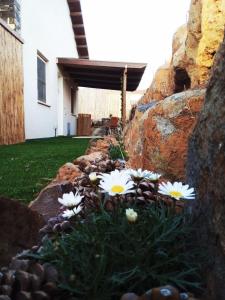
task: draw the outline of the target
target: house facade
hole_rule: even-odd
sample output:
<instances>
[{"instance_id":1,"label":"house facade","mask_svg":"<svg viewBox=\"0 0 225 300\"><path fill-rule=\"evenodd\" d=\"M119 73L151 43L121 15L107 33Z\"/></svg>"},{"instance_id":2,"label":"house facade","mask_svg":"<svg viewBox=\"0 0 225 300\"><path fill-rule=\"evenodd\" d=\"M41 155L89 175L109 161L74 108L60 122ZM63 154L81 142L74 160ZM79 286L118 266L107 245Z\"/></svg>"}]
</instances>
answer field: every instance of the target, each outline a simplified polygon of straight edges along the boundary
<instances>
[{"instance_id":1,"label":"house facade","mask_svg":"<svg viewBox=\"0 0 225 300\"><path fill-rule=\"evenodd\" d=\"M0 0L0 18L8 24L23 40L22 53L24 88L23 86L24 109L24 121L25 139L31 139L56 136L61 135L76 135L75 99L77 87L75 83L71 79L61 72L57 65L57 57L88 58L87 46L81 46L79 50L79 44L86 45L86 40L81 9L80 0Z\"/></svg>"},{"instance_id":2,"label":"house facade","mask_svg":"<svg viewBox=\"0 0 225 300\"><path fill-rule=\"evenodd\" d=\"M52 137L62 135L68 136L76 134L77 114L82 113L90 113L93 120L107 117L111 114L119 117L126 116L126 108L121 116L121 82L125 82L125 69L127 86L122 91L135 91L139 83L145 68L145 64L119 62L89 61L89 56L81 8L80 0L0 0L0 20L4 30L16 40L17 45L10 46L11 59L9 60L7 45L9 43L3 31L4 40L2 44L4 49L4 55L1 59L2 52L0 50L0 59L6 60L4 69L0 73L0 81L7 77L8 86L12 87L12 92L5 87L4 92L8 97L0 97L0 108L8 107L8 110L4 109L0 123L0 138L4 136L3 130L8 133L7 141L0 139L0 143L16 143L21 142L25 139L32 139ZM21 79L16 90L12 86L15 81L7 70L7 65L17 70L16 64L20 66L19 75ZM11 139L15 134L18 124L20 124L20 138ZM13 63L16 46L20 51ZM12 127L10 122L12 114L14 122ZM15 97L19 92L20 102ZM19 113L14 110L17 105ZM11 25L11 30L6 26ZM11 126L11 130L7 130Z\"/></svg>"},{"instance_id":3,"label":"house facade","mask_svg":"<svg viewBox=\"0 0 225 300\"><path fill-rule=\"evenodd\" d=\"M21 36L24 40L23 53L24 79L24 102L25 124L25 135L26 139L49 137L57 135L74 135L76 132L76 118L73 110L74 92L76 88L72 82L64 77L57 66L57 57L71 57L78 58L76 43L72 26L69 7L66 0L20 0L21 10Z\"/></svg>"}]
</instances>

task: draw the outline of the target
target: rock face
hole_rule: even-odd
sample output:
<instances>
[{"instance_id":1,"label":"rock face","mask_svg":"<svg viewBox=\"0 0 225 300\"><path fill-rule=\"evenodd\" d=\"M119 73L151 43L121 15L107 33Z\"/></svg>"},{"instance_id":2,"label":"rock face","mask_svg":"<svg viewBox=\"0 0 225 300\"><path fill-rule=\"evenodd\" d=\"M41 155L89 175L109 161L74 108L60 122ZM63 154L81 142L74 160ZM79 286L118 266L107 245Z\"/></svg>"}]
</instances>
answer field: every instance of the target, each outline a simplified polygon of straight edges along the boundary
<instances>
[{"instance_id":1,"label":"rock face","mask_svg":"<svg viewBox=\"0 0 225 300\"><path fill-rule=\"evenodd\" d=\"M186 61L187 71L191 79L191 83L192 87L197 86L204 84L208 81L215 54L223 38L224 27L225 21L225 0L192 0L188 24L188 31L186 43Z\"/></svg>"},{"instance_id":2,"label":"rock face","mask_svg":"<svg viewBox=\"0 0 225 300\"><path fill-rule=\"evenodd\" d=\"M224 173L225 167L225 72L225 39L220 50L217 54L211 79L207 90L204 108L203 108L189 144L187 171L187 177L190 184L196 188L197 195L196 200L193 205L193 211L199 229L197 239L201 243L201 247L206 252L208 265L206 267L208 294L205 299L215 300L218 299L225 299L224 279L225 275L225 187Z\"/></svg>"},{"instance_id":3,"label":"rock face","mask_svg":"<svg viewBox=\"0 0 225 300\"><path fill-rule=\"evenodd\" d=\"M22 250L29 248L35 245L38 241L38 235L39 229L43 226L44 222L42 218L38 213L34 212L25 206L18 202L13 200L4 198L0 198L0 257L0 266L4 266L8 264L12 257Z\"/></svg>"},{"instance_id":4,"label":"rock face","mask_svg":"<svg viewBox=\"0 0 225 300\"><path fill-rule=\"evenodd\" d=\"M187 152L187 147L188 139L196 123L196 120L204 99L205 89L200 90L192 90L176 94L166 98L164 101L156 102L144 112L137 111L133 120L128 126L125 136L125 145L130 158L127 164L133 167L140 167L159 172L166 175L170 179L184 179L185 173L185 167Z\"/></svg>"},{"instance_id":5,"label":"rock face","mask_svg":"<svg viewBox=\"0 0 225 300\"><path fill-rule=\"evenodd\" d=\"M189 17L187 25L181 26L174 35L173 42L173 51L170 63L160 68L157 72L150 87L138 104L136 112L133 119L127 127L125 137L125 143L130 156L130 167L142 167L149 168L164 172L168 172L170 178L183 179L185 173L184 168L186 159L187 143L188 138L195 123L203 101L203 95L196 96L191 95L192 91L198 90L202 90L206 87L215 55L222 40L225 22L225 0L192 0L189 13ZM172 100L177 94L184 92L183 100L178 103L185 103L186 110L181 110L177 116L171 119L170 115L175 107ZM161 100L167 103L165 104L156 105L156 102ZM190 113L188 113L188 106L193 106ZM169 110L163 108L168 104Z\"/></svg>"},{"instance_id":6,"label":"rock face","mask_svg":"<svg viewBox=\"0 0 225 300\"><path fill-rule=\"evenodd\" d=\"M157 70L154 77L153 81L150 87L140 101L140 103L147 103L152 100L161 100L168 96L173 94L174 89L173 76L173 71L171 67L170 63L166 63Z\"/></svg>"},{"instance_id":7,"label":"rock face","mask_svg":"<svg viewBox=\"0 0 225 300\"><path fill-rule=\"evenodd\" d=\"M194 88L205 87L208 81L215 54L217 51L219 46L222 41L225 22L225 0L192 0L190 7L187 25L182 25L174 35L173 39L172 56L170 62L159 68L156 73L149 89L141 100L141 103L147 103L153 100L161 100L175 93L184 91L190 88Z\"/></svg>"}]
</instances>

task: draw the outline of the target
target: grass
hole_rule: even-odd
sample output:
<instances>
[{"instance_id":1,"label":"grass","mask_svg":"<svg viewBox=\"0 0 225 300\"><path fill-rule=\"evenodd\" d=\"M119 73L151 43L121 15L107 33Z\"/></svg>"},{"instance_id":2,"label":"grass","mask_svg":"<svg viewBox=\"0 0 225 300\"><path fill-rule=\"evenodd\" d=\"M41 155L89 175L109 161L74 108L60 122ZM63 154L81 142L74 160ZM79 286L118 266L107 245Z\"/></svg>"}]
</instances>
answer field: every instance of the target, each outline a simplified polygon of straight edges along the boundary
<instances>
[{"instance_id":1,"label":"grass","mask_svg":"<svg viewBox=\"0 0 225 300\"><path fill-rule=\"evenodd\" d=\"M77 157L83 155L88 145L89 139L74 139L66 137L59 137L55 138L34 140L30 140L20 144L5 146L0 146L0 195L20 200L23 202L28 203L36 197L39 191L51 181L55 176L59 168L66 162L70 162Z\"/></svg>"}]
</instances>

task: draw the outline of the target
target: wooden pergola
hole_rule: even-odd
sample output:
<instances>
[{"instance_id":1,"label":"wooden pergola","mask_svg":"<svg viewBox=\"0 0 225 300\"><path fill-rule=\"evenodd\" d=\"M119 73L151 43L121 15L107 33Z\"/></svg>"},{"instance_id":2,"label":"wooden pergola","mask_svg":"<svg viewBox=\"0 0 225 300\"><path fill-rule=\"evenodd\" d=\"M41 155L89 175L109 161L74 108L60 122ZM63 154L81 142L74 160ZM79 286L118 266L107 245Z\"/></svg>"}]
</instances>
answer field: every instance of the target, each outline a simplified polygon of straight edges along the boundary
<instances>
[{"instance_id":1,"label":"wooden pergola","mask_svg":"<svg viewBox=\"0 0 225 300\"><path fill-rule=\"evenodd\" d=\"M122 91L121 111L122 121L123 126L125 126L126 120L126 91L135 91L139 84L146 67L146 63L132 63L120 62L98 61L89 60L85 59L63 58L58 58L57 64L62 71L64 76L68 77L73 80L76 85L81 87L85 87L101 89L120 90Z\"/></svg>"}]
</instances>

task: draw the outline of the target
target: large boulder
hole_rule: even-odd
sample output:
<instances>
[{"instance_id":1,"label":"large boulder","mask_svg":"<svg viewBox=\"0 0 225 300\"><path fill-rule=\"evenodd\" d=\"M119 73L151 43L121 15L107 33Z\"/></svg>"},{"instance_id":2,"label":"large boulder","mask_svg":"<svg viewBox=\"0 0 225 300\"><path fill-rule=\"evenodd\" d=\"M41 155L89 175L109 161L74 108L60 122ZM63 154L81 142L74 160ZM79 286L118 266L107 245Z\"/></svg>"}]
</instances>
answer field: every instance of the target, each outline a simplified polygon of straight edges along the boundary
<instances>
[{"instance_id":1,"label":"large boulder","mask_svg":"<svg viewBox=\"0 0 225 300\"><path fill-rule=\"evenodd\" d=\"M225 169L225 38L222 45L216 57L211 79L206 94L205 104L201 113L195 129L189 143L187 170L187 174L188 182L196 188L196 201L194 201L192 210L198 230L196 233L201 248L207 258L206 272L207 276L207 297L203 299L217 300L221 300L225 299L225 290L224 286L225 280L225 187L225 181L224 177Z\"/></svg>"},{"instance_id":2,"label":"large boulder","mask_svg":"<svg viewBox=\"0 0 225 300\"><path fill-rule=\"evenodd\" d=\"M129 155L128 165L135 168L140 167L159 172L166 175L169 179L173 180L176 179L183 180L185 176L185 166L187 154L187 147L188 139L196 123L197 118L203 102L205 93L205 89L201 89L199 90L190 90L186 92L178 93L166 98L164 101L156 102L144 112L137 111L133 120L128 126L125 135L125 145Z\"/></svg>"},{"instance_id":3,"label":"large boulder","mask_svg":"<svg viewBox=\"0 0 225 300\"><path fill-rule=\"evenodd\" d=\"M18 201L0 197L0 266L4 266L8 264L13 256L22 250L27 249L37 244L38 240L38 234L39 230L44 224L44 220L38 213L33 211L26 206L18 202Z\"/></svg>"}]
</instances>

